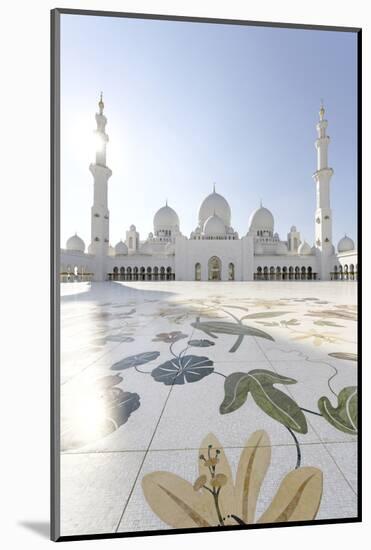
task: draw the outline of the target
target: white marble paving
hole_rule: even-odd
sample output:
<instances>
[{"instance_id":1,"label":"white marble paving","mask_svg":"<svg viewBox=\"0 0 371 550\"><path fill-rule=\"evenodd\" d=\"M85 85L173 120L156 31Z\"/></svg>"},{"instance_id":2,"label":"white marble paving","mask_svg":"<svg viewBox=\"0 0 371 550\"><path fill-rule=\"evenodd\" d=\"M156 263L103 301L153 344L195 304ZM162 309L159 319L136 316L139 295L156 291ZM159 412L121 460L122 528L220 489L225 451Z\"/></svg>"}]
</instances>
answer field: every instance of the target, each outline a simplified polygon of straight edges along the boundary
<instances>
[{"instance_id":1,"label":"white marble paving","mask_svg":"<svg viewBox=\"0 0 371 550\"><path fill-rule=\"evenodd\" d=\"M266 430L272 446L272 461L262 489L258 509L262 512L269 502L282 476L296 466L297 450L294 439L285 426L260 408L250 393L240 409L228 414L220 414L219 408L224 398L224 383L229 374L263 369L296 380L296 384L275 386L302 407L318 413L317 400L326 395L336 407L336 395L343 387L357 385L357 362L349 355L338 358L330 354L357 354L356 282L275 282L241 283L141 282L125 283L62 283L61 312L62 433L64 437L61 477L62 534L67 535L169 528L153 512L143 496L141 481L144 474L156 470L171 471L191 481L195 478L197 453L201 440L210 432L215 433L228 453L232 464L236 465L240 451L250 434L256 430ZM336 429L321 416L307 412L308 433L296 433L300 447L302 464L322 469L324 481L322 499L317 519L355 517L357 480L356 463L356 437ZM174 366L186 364L197 369L185 368L191 378L174 385ZM170 372L170 384L165 384L151 373L165 363ZM238 336L245 326L266 332L268 339L244 334L238 342ZM201 356L211 361L212 372L197 370ZM194 340L208 340L209 347L194 347L187 343ZM195 356L194 364L180 360L182 356ZM141 363L143 354L154 354L151 361Z\"/></svg>"},{"instance_id":2,"label":"white marble paving","mask_svg":"<svg viewBox=\"0 0 371 550\"><path fill-rule=\"evenodd\" d=\"M323 519L347 518L356 516L357 503L356 494L342 474L333 459L322 444L303 445L303 466L313 466L322 470L324 477L324 483L323 496L317 518ZM153 471L163 470L175 473L193 484L198 475L198 450L184 451L149 452L142 467L140 478ZM293 449L289 446L274 446L272 450L272 463L268 470L260 492L257 504L255 520L257 520L269 506L284 476L293 468L295 461ZM153 530L166 529L167 527L147 506L140 483L140 479L138 479L117 532L129 532L139 530ZM232 469L232 474L235 475L239 459L243 448L224 448ZM336 506L334 506L334 495L340 496Z\"/></svg>"},{"instance_id":3,"label":"white marble paving","mask_svg":"<svg viewBox=\"0 0 371 550\"><path fill-rule=\"evenodd\" d=\"M117 527L137 474L140 468L145 453L116 453L112 454L92 453L76 455L64 454L61 458L61 536L77 535L94 534L114 532Z\"/></svg>"}]
</instances>

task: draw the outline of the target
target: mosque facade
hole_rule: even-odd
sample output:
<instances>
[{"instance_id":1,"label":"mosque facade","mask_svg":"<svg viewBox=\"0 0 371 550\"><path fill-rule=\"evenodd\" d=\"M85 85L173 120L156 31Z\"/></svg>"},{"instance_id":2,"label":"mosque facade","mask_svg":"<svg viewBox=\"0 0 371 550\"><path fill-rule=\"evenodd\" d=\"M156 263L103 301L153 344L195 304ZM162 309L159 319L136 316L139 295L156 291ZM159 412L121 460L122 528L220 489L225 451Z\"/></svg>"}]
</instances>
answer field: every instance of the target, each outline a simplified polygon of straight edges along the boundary
<instances>
[{"instance_id":1,"label":"mosque facade","mask_svg":"<svg viewBox=\"0 0 371 550\"><path fill-rule=\"evenodd\" d=\"M334 170L328 166L328 148L330 139L327 133L328 122L325 118L325 109L321 107L316 128L317 169L313 175L316 198L316 209L313 216L314 232L314 241L312 245L303 240L297 226L292 226L283 241L275 230L273 214L262 204L251 214L248 226L241 236L232 226L231 210L227 200L214 189L203 201L199 209L197 226L189 236L182 235L179 215L167 203L156 212L153 222L153 231L142 241L135 225L130 225L123 240L112 246L109 239L110 217L108 206L108 187L112 172L106 164L106 149L108 141L106 130L107 119L104 113L104 103L101 95L98 112L95 116L97 127L95 132L98 144L95 161L89 168L94 182L93 204L91 208L91 241L86 252L85 242L76 234L70 237L60 255L60 276L62 282L91 280L96 281L116 280L123 281L162 281L167 280L194 281L341 280L358 280L357 250L352 239L346 235L339 241L335 250L332 238L333 215L330 202L330 182Z\"/></svg>"}]
</instances>

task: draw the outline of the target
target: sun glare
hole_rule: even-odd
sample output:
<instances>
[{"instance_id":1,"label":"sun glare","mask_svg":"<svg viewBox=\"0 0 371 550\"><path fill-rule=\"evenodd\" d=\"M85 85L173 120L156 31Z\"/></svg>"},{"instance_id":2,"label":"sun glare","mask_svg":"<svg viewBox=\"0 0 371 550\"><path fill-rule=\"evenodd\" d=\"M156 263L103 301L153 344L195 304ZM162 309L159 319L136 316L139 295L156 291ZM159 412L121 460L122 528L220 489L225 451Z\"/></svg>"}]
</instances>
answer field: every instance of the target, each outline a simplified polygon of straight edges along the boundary
<instances>
[{"instance_id":1,"label":"sun glare","mask_svg":"<svg viewBox=\"0 0 371 550\"><path fill-rule=\"evenodd\" d=\"M82 440L89 440L99 436L107 420L107 405L100 392L94 388L89 388L85 394L81 396L79 400L74 403L73 418L74 430Z\"/></svg>"}]
</instances>

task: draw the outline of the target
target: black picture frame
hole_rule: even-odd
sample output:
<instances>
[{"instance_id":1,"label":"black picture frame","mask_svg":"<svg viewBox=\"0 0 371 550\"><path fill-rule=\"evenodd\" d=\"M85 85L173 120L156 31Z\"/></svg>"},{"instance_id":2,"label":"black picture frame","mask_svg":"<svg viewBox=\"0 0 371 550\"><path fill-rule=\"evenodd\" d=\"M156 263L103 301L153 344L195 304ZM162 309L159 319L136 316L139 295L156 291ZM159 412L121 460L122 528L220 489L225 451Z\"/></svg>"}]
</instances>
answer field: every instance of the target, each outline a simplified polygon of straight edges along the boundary
<instances>
[{"instance_id":1,"label":"black picture frame","mask_svg":"<svg viewBox=\"0 0 371 550\"><path fill-rule=\"evenodd\" d=\"M59 275L60 233L60 24L62 15L76 15L156 20L235 25L289 28L296 29L355 33L357 37L357 210L358 272L362 274L362 86L362 29L354 27L341 27L310 24L299 24L183 16L91 10L56 8L51 11L51 94L50 98L51 112L50 150L51 170L50 176L51 182L51 220L50 247L51 257L51 277L50 281L51 295L51 382L50 387L51 409L51 457L51 495L50 504L51 540L56 541L66 541L120 538L191 533L275 528L296 526L362 522L362 332L362 281L360 277L357 284L358 314L358 354L359 366L357 375L359 396L358 405L358 425L359 429L358 448L358 484L357 500L358 512L355 517L307 521L295 521L288 523L261 524L187 529L169 529L157 531L146 531L65 536L60 536L60 357L60 290Z\"/></svg>"}]
</instances>

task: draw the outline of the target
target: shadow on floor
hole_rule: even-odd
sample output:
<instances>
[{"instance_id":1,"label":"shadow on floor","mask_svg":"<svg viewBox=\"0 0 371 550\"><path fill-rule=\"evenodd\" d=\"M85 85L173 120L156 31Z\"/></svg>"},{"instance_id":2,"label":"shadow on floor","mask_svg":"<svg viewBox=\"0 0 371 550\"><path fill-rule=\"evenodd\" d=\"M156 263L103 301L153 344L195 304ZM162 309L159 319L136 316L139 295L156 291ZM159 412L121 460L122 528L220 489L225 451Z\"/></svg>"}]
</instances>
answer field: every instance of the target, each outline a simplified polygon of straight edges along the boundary
<instances>
[{"instance_id":1,"label":"shadow on floor","mask_svg":"<svg viewBox=\"0 0 371 550\"><path fill-rule=\"evenodd\" d=\"M20 526L30 530L39 535L40 537L49 539L50 537L50 526L49 522L37 521L23 521L19 522Z\"/></svg>"},{"instance_id":2,"label":"shadow on floor","mask_svg":"<svg viewBox=\"0 0 371 550\"><path fill-rule=\"evenodd\" d=\"M169 298L176 293L176 287L171 288L171 282L167 282L171 290L168 289L164 290L164 286L160 283L157 287L155 283L150 286L146 286L149 282L134 282L130 284L125 284L122 282L111 281L111 282L96 283L94 282L85 284L83 283L65 283L65 289L69 289L69 285L77 285L82 284L88 289L83 292L74 292L71 294L60 295L61 304L72 302L87 301L92 301L98 303L108 299L120 302L124 300L149 298L161 300ZM92 292L94 297L92 299Z\"/></svg>"}]
</instances>

